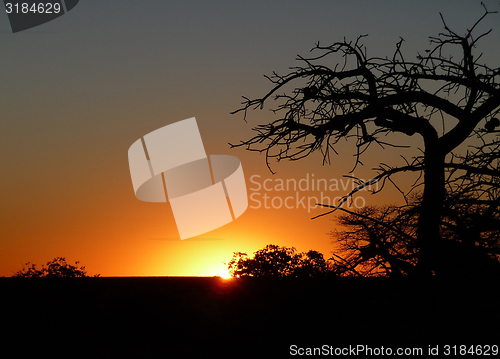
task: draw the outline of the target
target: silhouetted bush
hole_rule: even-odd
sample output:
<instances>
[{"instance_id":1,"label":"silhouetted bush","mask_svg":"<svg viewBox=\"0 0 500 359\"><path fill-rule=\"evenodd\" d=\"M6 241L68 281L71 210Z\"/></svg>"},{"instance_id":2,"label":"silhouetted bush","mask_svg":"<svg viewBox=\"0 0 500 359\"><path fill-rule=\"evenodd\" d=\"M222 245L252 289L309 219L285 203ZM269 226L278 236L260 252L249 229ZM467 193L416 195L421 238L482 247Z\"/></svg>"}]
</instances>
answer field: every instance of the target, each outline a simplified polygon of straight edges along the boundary
<instances>
[{"instance_id":1,"label":"silhouetted bush","mask_svg":"<svg viewBox=\"0 0 500 359\"><path fill-rule=\"evenodd\" d=\"M20 277L37 278L46 277L50 278L59 277L67 278L74 277L90 277L87 273L84 266L78 266L79 262L77 260L74 265L67 263L65 257L56 257L45 265L42 265L41 269L38 269L35 264L29 263L31 262L26 263L26 267L19 271L14 274L13 277ZM98 273L95 277L99 277Z\"/></svg>"},{"instance_id":2,"label":"silhouetted bush","mask_svg":"<svg viewBox=\"0 0 500 359\"><path fill-rule=\"evenodd\" d=\"M325 260L322 254L316 251L311 250L306 253L297 253L295 247L280 247L276 245L268 245L263 249L256 251L253 258L249 258L246 253L239 252L235 252L231 260L227 265L231 276L236 277L315 277L329 275L333 273L331 266Z\"/></svg>"}]
</instances>

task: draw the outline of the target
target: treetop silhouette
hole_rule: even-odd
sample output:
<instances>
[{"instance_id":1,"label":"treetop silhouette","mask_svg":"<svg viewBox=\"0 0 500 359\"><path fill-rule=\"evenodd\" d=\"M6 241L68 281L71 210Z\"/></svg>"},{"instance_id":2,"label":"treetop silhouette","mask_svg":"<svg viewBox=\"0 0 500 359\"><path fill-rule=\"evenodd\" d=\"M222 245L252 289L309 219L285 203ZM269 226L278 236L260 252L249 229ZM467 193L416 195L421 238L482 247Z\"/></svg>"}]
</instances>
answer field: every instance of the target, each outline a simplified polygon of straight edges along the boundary
<instances>
[{"instance_id":1,"label":"treetop silhouette","mask_svg":"<svg viewBox=\"0 0 500 359\"><path fill-rule=\"evenodd\" d=\"M255 252L253 258L248 257L247 253L236 252L227 266L232 277L314 277L325 276L333 273L332 268L325 260L322 254L316 251L311 250L306 253L298 253L294 247L282 247L275 245L267 245L266 247Z\"/></svg>"},{"instance_id":2,"label":"treetop silhouette","mask_svg":"<svg viewBox=\"0 0 500 359\"><path fill-rule=\"evenodd\" d=\"M47 262L46 267L44 264L39 270L36 265L29 262L26 265L23 269L15 273L12 277L37 278L62 278L85 277L89 277L85 268L85 266L79 266L79 262L77 260L74 265L67 263L65 257L57 257L52 260ZM99 275L95 275L97 278Z\"/></svg>"}]
</instances>

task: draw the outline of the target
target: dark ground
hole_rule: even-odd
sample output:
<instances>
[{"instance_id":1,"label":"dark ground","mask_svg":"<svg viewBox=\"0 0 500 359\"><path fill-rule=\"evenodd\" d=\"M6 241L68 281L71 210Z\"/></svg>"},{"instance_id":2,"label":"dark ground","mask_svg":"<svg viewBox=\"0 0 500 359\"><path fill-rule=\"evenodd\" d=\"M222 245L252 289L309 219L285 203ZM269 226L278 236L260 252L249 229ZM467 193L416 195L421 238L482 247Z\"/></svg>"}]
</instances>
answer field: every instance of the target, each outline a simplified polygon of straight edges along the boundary
<instances>
[{"instance_id":1,"label":"dark ground","mask_svg":"<svg viewBox=\"0 0 500 359\"><path fill-rule=\"evenodd\" d=\"M85 357L90 358L155 357L166 358L203 357L238 358L242 357L271 358L287 357L293 344L303 347L366 345L377 347L409 347L442 344L459 345L468 344L500 344L500 284L497 280L461 282L414 282L407 280L396 282L383 279L277 279L273 280L251 279L224 280L217 278L140 277L136 278L91 278L57 279L0 278L0 322L4 333L0 337L0 358L42 358L48 353L61 358Z\"/></svg>"}]
</instances>

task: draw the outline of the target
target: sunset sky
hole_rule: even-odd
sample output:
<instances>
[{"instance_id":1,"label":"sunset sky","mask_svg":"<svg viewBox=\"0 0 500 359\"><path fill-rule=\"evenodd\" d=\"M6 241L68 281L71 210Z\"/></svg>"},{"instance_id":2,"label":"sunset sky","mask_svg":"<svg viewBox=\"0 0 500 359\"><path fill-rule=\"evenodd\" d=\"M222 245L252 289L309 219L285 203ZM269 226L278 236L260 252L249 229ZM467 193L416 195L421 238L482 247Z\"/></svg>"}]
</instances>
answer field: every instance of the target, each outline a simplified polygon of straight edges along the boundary
<instances>
[{"instance_id":1,"label":"sunset sky","mask_svg":"<svg viewBox=\"0 0 500 359\"><path fill-rule=\"evenodd\" d=\"M269 106L262 111L252 111L246 123L241 114L229 115L240 106L243 96L258 97L270 90L270 83L263 77L275 71L282 74L297 63L296 54L307 56L317 40L325 45L364 34L369 56L391 56L400 37L405 40L403 50L409 60L428 47L428 36L434 36L442 30L440 11L452 29L462 34L484 13L479 1L208 1L178 1L82 0L71 12L41 26L13 34L4 11L0 12L0 150L0 276L10 276L28 262L43 264L57 256L64 256L69 262L80 261L91 274L99 273L103 276L211 276L226 273L225 265L236 251L252 253L268 244L296 247L298 251L317 250L329 257L335 248L329 232L336 228L333 215L310 220L323 209L254 208L265 193L277 203L289 196L310 198L322 195L317 190L283 191L257 189L268 179L267 186L275 186L279 179L323 179L340 185L338 191L323 191L324 196L335 197L345 195L353 186L341 176L348 174L354 163L352 142L342 145L330 165L323 165L319 154L298 162L273 163L274 176L266 168L264 155L228 146L252 136L251 128L274 118ZM160 127L195 116L207 154L223 154L237 156L242 164L250 198L248 210L233 222L211 232L181 242L169 204L142 202L135 198L129 171L127 151L134 141ZM481 28L494 30L480 45L478 51L484 52L484 61L494 67L500 66L500 29L499 14L487 18ZM402 152L392 150L372 152L354 174L368 180L374 173L370 170L381 161L398 161ZM396 189L388 188L378 196L362 195L367 205L401 202ZM400 144L421 145L419 139L395 138ZM489 10L500 10L499 1L485 1ZM403 186L412 178L401 178Z\"/></svg>"}]
</instances>

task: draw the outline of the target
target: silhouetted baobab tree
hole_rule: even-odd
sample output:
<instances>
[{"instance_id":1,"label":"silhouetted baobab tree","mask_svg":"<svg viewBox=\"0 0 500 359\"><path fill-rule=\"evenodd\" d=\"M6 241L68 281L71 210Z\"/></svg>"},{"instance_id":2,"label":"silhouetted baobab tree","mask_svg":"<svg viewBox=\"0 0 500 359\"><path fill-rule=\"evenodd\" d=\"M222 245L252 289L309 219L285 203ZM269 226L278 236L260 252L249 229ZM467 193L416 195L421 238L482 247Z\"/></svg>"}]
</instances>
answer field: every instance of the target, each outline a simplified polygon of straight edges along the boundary
<instances>
[{"instance_id":1,"label":"silhouetted baobab tree","mask_svg":"<svg viewBox=\"0 0 500 359\"><path fill-rule=\"evenodd\" d=\"M500 122L496 117L500 110L500 68L492 68L480 62L481 55L475 53L476 46L491 30L475 37L475 31L482 20L493 12L486 12L464 35L460 35L449 28L443 18L444 32L430 39L430 48L414 61L406 60L401 50L403 40L398 41L394 55L385 58L369 57L362 43L363 36L352 42L346 40L327 46L316 45L313 50L320 53L315 57L297 59L303 63L284 76L274 73L268 78L273 84L272 89L261 98L244 100L243 107L232 113L243 111L246 117L248 109L262 109L265 103L273 99L279 103L273 112L281 117L269 123L256 126L256 136L231 147L244 146L249 150L265 152L268 168L270 158L296 160L307 156L315 151L321 151L325 162L329 162L331 153L340 140L350 138L356 140L356 166L360 161L360 157L375 144L383 147L396 146L387 134L398 133L408 136L419 136L422 140L422 155L409 159L403 167L381 164L375 177L369 182L360 183L359 189L378 180L383 185L388 181L393 182L393 175L404 172L420 172L422 181L414 186L422 185L422 191L419 197L415 241L418 252L415 264L418 273L426 275L439 272L444 258L450 254L447 242L441 234L443 216L450 186L457 186L457 179L464 176L456 171L466 171L471 180L482 174L482 165L475 162L479 153L458 157L453 152L471 136L477 135L485 144L495 142L487 139L497 135ZM460 198L475 197L481 185L468 189L464 181ZM498 191L489 201L490 211L498 213ZM333 67L321 63L334 56L337 62ZM498 166L487 172L498 181ZM491 156L498 157L498 150Z\"/></svg>"}]
</instances>

